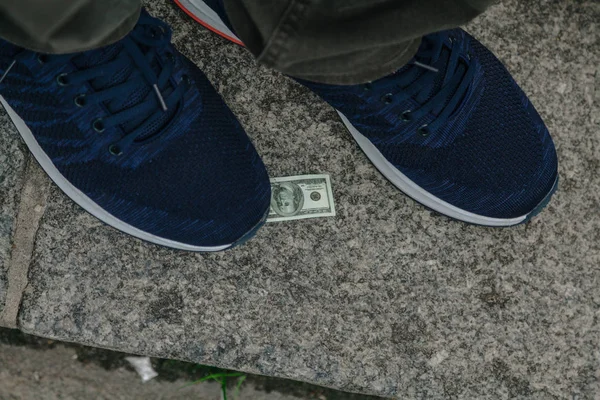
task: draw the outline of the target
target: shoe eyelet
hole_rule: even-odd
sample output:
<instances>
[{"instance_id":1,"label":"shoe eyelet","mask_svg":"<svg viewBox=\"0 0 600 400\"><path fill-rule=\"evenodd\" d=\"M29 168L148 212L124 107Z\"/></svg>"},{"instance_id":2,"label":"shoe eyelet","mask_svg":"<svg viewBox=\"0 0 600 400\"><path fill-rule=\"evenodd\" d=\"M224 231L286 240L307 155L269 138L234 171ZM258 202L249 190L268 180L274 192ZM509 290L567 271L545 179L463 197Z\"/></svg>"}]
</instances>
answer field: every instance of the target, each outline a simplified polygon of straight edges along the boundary
<instances>
[{"instance_id":1,"label":"shoe eyelet","mask_svg":"<svg viewBox=\"0 0 600 400\"><path fill-rule=\"evenodd\" d=\"M363 90L366 92L368 92L372 90L372 85L369 81L369 83L365 83L363 86Z\"/></svg>"},{"instance_id":2,"label":"shoe eyelet","mask_svg":"<svg viewBox=\"0 0 600 400\"><path fill-rule=\"evenodd\" d=\"M191 81L189 76L185 74L181 76L181 82L189 85L190 83L191 85Z\"/></svg>"},{"instance_id":3,"label":"shoe eyelet","mask_svg":"<svg viewBox=\"0 0 600 400\"><path fill-rule=\"evenodd\" d=\"M86 95L84 94L80 94L74 98L74 103L77 107L82 108L87 104L86 97Z\"/></svg>"},{"instance_id":4,"label":"shoe eyelet","mask_svg":"<svg viewBox=\"0 0 600 400\"><path fill-rule=\"evenodd\" d=\"M430 130L429 132L428 126L429 125L425 124L420 127L419 127L417 131L422 137L426 137L430 135Z\"/></svg>"},{"instance_id":5,"label":"shoe eyelet","mask_svg":"<svg viewBox=\"0 0 600 400\"><path fill-rule=\"evenodd\" d=\"M150 30L150 34L152 38L158 38L165 34L167 32L165 28L161 26L157 26L159 27L154 27Z\"/></svg>"},{"instance_id":6,"label":"shoe eyelet","mask_svg":"<svg viewBox=\"0 0 600 400\"><path fill-rule=\"evenodd\" d=\"M466 54L467 60L471 61L472 60L472 56L470 52L466 52L468 53Z\"/></svg>"},{"instance_id":7,"label":"shoe eyelet","mask_svg":"<svg viewBox=\"0 0 600 400\"><path fill-rule=\"evenodd\" d=\"M56 77L56 80L59 86L64 86L62 87L69 85L68 78L67 80L68 74L66 73L62 73Z\"/></svg>"},{"instance_id":8,"label":"shoe eyelet","mask_svg":"<svg viewBox=\"0 0 600 400\"><path fill-rule=\"evenodd\" d=\"M381 100L383 103L388 105L392 103L393 101L393 94L391 93L387 93L389 94L384 95Z\"/></svg>"},{"instance_id":9,"label":"shoe eyelet","mask_svg":"<svg viewBox=\"0 0 600 400\"><path fill-rule=\"evenodd\" d=\"M94 120L92 124L93 129L97 132L100 133L104 132L105 131L105 127L104 122L102 118L97 118L99 119Z\"/></svg>"},{"instance_id":10,"label":"shoe eyelet","mask_svg":"<svg viewBox=\"0 0 600 400\"><path fill-rule=\"evenodd\" d=\"M401 115L401 119L406 122L410 121L412 119L411 114L411 110L405 110Z\"/></svg>"},{"instance_id":11,"label":"shoe eyelet","mask_svg":"<svg viewBox=\"0 0 600 400\"><path fill-rule=\"evenodd\" d=\"M116 156L121 156L123 153L121 149L118 145L114 144L113 144L109 146L108 150L111 155Z\"/></svg>"},{"instance_id":12,"label":"shoe eyelet","mask_svg":"<svg viewBox=\"0 0 600 400\"><path fill-rule=\"evenodd\" d=\"M456 41L456 37L451 35L450 37L449 35L449 40L451 44L452 42L452 44Z\"/></svg>"},{"instance_id":13,"label":"shoe eyelet","mask_svg":"<svg viewBox=\"0 0 600 400\"><path fill-rule=\"evenodd\" d=\"M41 53L37 55L37 60L41 66L47 63L48 57L46 54L41 54Z\"/></svg>"}]
</instances>

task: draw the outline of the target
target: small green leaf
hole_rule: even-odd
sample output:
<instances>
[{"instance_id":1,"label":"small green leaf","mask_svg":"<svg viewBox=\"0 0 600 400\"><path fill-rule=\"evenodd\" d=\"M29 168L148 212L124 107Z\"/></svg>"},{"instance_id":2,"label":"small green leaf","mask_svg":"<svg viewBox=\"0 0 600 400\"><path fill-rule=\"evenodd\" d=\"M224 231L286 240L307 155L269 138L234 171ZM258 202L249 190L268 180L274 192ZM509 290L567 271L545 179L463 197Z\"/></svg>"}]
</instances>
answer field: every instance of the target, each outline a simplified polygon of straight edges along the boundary
<instances>
[{"instance_id":1,"label":"small green leaf","mask_svg":"<svg viewBox=\"0 0 600 400\"><path fill-rule=\"evenodd\" d=\"M243 375L238 378L238 379L235 390L234 391L234 396L233 396L236 400L239 395L240 390L242 385L246 379L248 377L245 375Z\"/></svg>"}]
</instances>

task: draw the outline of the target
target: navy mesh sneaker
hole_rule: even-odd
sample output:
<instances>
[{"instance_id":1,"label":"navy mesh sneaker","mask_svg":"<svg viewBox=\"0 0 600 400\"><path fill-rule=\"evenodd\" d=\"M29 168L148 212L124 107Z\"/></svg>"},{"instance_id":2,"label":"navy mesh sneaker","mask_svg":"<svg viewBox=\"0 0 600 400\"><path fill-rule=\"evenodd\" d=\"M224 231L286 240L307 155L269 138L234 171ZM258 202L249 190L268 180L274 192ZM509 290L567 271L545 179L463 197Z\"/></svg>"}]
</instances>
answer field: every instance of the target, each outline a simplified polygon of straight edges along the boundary
<instances>
[{"instance_id":1,"label":"navy mesh sneaker","mask_svg":"<svg viewBox=\"0 0 600 400\"><path fill-rule=\"evenodd\" d=\"M97 50L67 55L44 55L25 50L0 40L0 101L34 156L51 178L70 198L99 219L126 233L157 244L190 251L216 251L226 249L249 238L264 221L269 208L270 186L265 167L243 129L203 73L170 44L171 31L165 23L151 17L144 11L135 29L118 43Z\"/></svg>"},{"instance_id":2,"label":"navy mesh sneaker","mask_svg":"<svg viewBox=\"0 0 600 400\"><path fill-rule=\"evenodd\" d=\"M393 74L365 85L340 86L298 81L318 94L337 110L346 126L371 161L395 186L420 203L447 216L470 223L489 226L511 226L525 222L541 211L557 188L558 180L556 151L548 130L528 99L499 60L480 43L460 28L432 34L425 37L416 56L405 66ZM228 30L222 35L240 41L232 32L220 0L175 0L190 14L214 31Z\"/></svg>"}]
</instances>

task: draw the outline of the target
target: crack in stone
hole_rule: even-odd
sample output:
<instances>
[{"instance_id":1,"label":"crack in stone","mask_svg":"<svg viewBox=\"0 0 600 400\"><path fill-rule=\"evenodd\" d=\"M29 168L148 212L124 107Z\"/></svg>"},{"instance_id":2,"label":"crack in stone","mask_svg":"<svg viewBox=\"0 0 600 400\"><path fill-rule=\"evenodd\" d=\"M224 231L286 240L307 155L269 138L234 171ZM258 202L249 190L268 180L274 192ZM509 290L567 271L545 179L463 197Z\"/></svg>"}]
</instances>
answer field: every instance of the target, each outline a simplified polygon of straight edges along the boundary
<instances>
[{"instance_id":1,"label":"crack in stone","mask_svg":"<svg viewBox=\"0 0 600 400\"><path fill-rule=\"evenodd\" d=\"M35 240L39 225L46 208L50 182L36 162L30 157L27 163L26 172L26 180L22 188L11 255L7 274L8 284L4 308L0 316L0 326L11 328L18 328L17 320L24 291L28 285L28 273L34 248Z\"/></svg>"}]
</instances>

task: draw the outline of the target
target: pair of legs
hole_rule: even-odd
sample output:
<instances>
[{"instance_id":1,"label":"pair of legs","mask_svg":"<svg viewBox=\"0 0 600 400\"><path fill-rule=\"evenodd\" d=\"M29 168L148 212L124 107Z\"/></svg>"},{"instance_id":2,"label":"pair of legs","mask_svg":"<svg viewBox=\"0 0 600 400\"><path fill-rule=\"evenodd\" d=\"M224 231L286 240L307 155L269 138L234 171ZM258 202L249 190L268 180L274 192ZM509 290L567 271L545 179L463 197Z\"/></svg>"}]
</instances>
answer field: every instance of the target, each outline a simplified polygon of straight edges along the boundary
<instances>
[{"instance_id":1,"label":"pair of legs","mask_svg":"<svg viewBox=\"0 0 600 400\"><path fill-rule=\"evenodd\" d=\"M13 1L0 0L0 34L8 40L0 42L0 100L34 155L55 182L80 205L104 221L142 239L177 248L200 251L223 250L249 238L263 222L269 206L270 188L266 170L240 125L200 71L170 45L170 28L141 10L137 1L123 0L103 14L98 12L99 2L55 0L36 20ZM443 30L473 18L489 2L476 0L367 1L262 0L177 0L178 5L203 25L248 48L260 62L284 72L321 96L337 110L347 128L377 168L401 190L426 206L454 218L481 225L512 226L526 221L542 209L557 186L557 162L553 143L539 115L499 61L485 47L460 29ZM90 15L103 16L97 24Z\"/></svg>"},{"instance_id":2,"label":"pair of legs","mask_svg":"<svg viewBox=\"0 0 600 400\"><path fill-rule=\"evenodd\" d=\"M291 76L312 81L335 84L354 84L372 81L390 74L411 60L417 51L423 36L433 32L456 27L469 21L498 0L227 0L168 0L176 3L197 20L247 47L261 63ZM44 53L73 53L106 46L118 40L130 32L137 23L142 5L140 0L0 0L0 37L25 48Z\"/></svg>"}]
</instances>

